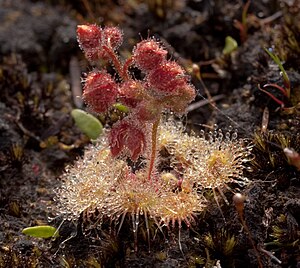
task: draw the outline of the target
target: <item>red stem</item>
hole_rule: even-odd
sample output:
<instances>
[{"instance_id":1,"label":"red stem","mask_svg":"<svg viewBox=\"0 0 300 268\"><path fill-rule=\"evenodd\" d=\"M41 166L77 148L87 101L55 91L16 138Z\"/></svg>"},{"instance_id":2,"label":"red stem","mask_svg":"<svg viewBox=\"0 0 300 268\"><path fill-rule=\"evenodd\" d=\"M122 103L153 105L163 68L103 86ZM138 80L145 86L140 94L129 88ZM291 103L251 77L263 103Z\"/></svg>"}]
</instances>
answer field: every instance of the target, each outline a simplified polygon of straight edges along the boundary
<instances>
[{"instance_id":1,"label":"red stem","mask_svg":"<svg viewBox=\"0 0 300 268\"><path fill-rule=\"evenodd\" d=\"M288 96L287 90L280 86L276 84L270 83L272 84L266 84L262 87L264 88L269 87L273 87L279 89L287 98Z\"/></svg>"},{"instance_id":2,"label":"red stem","mask_svg":"<svg viewBox=\"0 0 300 268\"><path fill-rule=\"evenodd\" d=\"M154 166L156 157L156 153L157 137L157 133L160 120L160 118L159 118L153 123L152 130L152 143L151 154L150 161L149 165L148 176L147 175L148 180L151 180L151 176L153 171Z\"/></svg>"},{"instance_id":3,"label":"red stem","mask_svg":"<svg viewBox=\"0 0 300 268\"><path fill-rule=\"evenodd\" d=\"M275 97L274 95L267 91L261 88L259 84L258 86L259 90L260 90L266 94L270 97L282 107L280 108L284 108L285 105L284 102Z\"/></svg>"},{"instance_id":4,"label":"red stem","mask_svg":"<svg viewBox=\"0 0 300 268\"><path fill-rule=\"evenodd\" d=\"M133 61L134 61L132 57L131 57L129 58L125 61L125 62L123 66L123 71L122 69L124 79L127 80L129 80L129 75L127 74L129 74L128 70L130 66L131 64L132 66Z\"/></svg>"},{"instance_id":5,"label":"red stem","mask_svg":"<svg viewBox=\"0 0 300 268\"><path fill-rule=\"evenodd\" d=\"M105 45L102 47L109 56L115 69L121 78L125 81L128 79L128 74L126 73L125 77L123 71L123 67L118 57L115 52L111 47Z\"/></svg>"}]
</instances>

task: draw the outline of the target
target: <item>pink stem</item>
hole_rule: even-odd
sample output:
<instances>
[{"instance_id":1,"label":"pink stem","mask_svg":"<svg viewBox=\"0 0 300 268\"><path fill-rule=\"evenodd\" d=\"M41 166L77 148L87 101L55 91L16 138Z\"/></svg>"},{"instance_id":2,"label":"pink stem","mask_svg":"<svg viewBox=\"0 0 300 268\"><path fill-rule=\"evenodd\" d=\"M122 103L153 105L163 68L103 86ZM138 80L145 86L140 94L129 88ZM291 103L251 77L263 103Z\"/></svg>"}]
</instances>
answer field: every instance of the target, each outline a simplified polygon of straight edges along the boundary
<instances>
[{"instance_id":1,"label":"pink stem","mask_svg":"<svg viewBox=\"0 0 300 268\"><path fill-rule=\"evenodd\" d=\"M152 130L152 141L151 156L149 165L148 176L148 180L151 180L151 176L153 171L154 166L156 157L156 153L157 137L157 133L160 120L160 118L159 118L153 123Z\"/></svg>"},{"instance_id":2,"label":"pink stem","mask_svg":"<svg viewBox=\"0 0 300 268\"><path fill-rule=\"evenodd\" d=\"M288 96L287 90L286 90L282 87L276 84L266 84L262 87L264 88L269 87L273 87L279 89L287 98Z\"/></svg>"},{"instance_id":3,"label":"pink stem","mask_svg":"<svg viewBox=\"0 0 300 268\"><path fill-rule=\"evenodd\" d=\"M112 62L115 69L118 73L120 77L124 80L127 80L123 73L123 67L118 57L112 48L108 46L105 45L102 47L109 56Z\"/></svg>"},{"instance_id":4,"label":"pink stem","mask_svg":"<svg viewBox=\"0 0 300 268\"><path fill-rule=\"evenodd\" d=\"M132 66L133 61L134 61L132 57L131 57L129 58L125 61L125 62L123 66L123 71L122 69L123 73L123 76L125 80L129 80L128 70L130 66L131 64Z\"/></svg>"},{"instance_id":5,"label":"pink stem","mask_svg":"<svg viewBox=\"0 0 300 268\"><path fill-rule=\"evenodd\" d=\"M284 108L285 105L284 102L275 97L274 95L267 91L261 88L259 84L258 86L259 90L260 90L266 94L270 97L277 103L282 107L280 108Z\"/></svg>"}]
</instances>

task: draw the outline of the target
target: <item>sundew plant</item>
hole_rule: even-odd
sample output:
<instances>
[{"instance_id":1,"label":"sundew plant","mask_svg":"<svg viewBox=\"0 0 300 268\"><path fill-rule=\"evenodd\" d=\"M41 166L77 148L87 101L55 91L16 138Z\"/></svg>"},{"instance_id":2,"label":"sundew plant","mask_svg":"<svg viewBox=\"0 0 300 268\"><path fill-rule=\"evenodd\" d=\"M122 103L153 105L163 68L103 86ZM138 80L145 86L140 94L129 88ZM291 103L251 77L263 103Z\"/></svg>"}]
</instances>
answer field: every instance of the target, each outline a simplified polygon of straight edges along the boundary
<instances>
[{"instance_id":1,"label":"sundew plant","mask_svg":"<svg viewBox=\"0 0 300 268\"><path fill-rule=\"evenodd\" d=\"M243 140L239 139L234 131L226 133L217 130L207 135L187 135L181 123L170 119L166 121L164 115L170 112L179 115L184 114L187 106L196 97L196 91L184 69L175 61L167 59L167 50L154 38L148 38L137 43L132 52L132 56L123 61L118 55L117 51L123 40L122 31L116 27L100 27L96 25L80 25L77 29L78 41L87 59L92 64L103 60L110 63L115 71L113 75L105 69L93 69L84 80L83 99L93 113L107 113L116 103L120 103L128 108L129 112L105 131L96 144L87 148L84 157L68 168L62 178L62 184L55 194L59 213L64 219L77 221L83 215L96 217L100 228L106 219L115 224L119 233L127 216L131 219L135 250L137 250L138 230L142 216L150 242L149 222L152 221L162 233L165 227L171 230L175 228L181 229L183 225L190 227L197 219L197 215L201 213L207 204L203 194L207 189L212 190L216 200L219 192L226 202L223 192L229 188L228 184L233 182L245 184L247 180L242 174L249 157L251 149ZM171 166L161 169L162 151L167 152ZM133 66L141 71L141 78L137 79L129 69Z\"/></svg>"}]
</instances>

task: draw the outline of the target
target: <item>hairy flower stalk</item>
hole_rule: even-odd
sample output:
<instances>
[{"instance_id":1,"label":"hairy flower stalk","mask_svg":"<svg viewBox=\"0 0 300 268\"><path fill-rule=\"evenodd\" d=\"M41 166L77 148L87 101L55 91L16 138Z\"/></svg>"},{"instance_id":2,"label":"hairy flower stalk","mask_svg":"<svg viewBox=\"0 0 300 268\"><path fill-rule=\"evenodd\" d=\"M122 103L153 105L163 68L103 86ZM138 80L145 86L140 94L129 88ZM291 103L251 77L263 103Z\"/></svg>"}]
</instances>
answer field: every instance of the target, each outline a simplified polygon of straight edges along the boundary
<instances>
[{"instance_id":1,"label":"hairy flower stalk","mask_svg":"<svg viewBox=\"0 0 300 268\"><path fill-rule=\"evenodd\" d=\"M159 118L153 123L152 130L152 142L151 155L149 163L148 176L148 180L151 180L152 176L151 177L155 163L157 148L157 135L160 118Z\"/></svg>"},{"instance_id":2,"label":"hairy flower stalk","mask_svg":"<svg viewBox=\"0 0 300 268\"><path fill-rule=\"evenodd\" d=\"M101 226L107 218L119 225L119 233L127 216L131 218L134 237L134 249L137 250L137 235L141 217L143 215L149 244L150 240L149 222L153 221L162 232L163 225L169 228L179 228L179 237L183 222L188 228L196 220L196 216L203 210L205 202L202 195L204 189L218 190L221 194L230 182L247 182L243 175L244 164L250 153L249 147L245 146L242 140L238 140L235 133L230 134L219 132L210 135L208 140L203 136L190 136L182 131L184 127L162 121L162 113L170 111L179 115L184 113L187 106L196 97L195 88L190 83L185 70L176 62L167 59L167 50L153 38L140 41L133 50L132 55L124 63L120 61L117 51L123 40L123 34L118 27L100 27L96 25L79 25L77 31L79 44L88 60L92 63L102 60L110 62L118 74L118 80L106 70L94 70L88 74L83 87L83 98L89 109L96 113L104 113L110 110L116 102L128 106L129 112L123 118L113 124L111 128L106 130L98 144L87 149L86 154L72 166L68 167L66 172L62 177L62 185L57 191L58 211L65 219L76 220L83 215L93 215L98 219L97 223ZM171 163L168 172L159 170L160 151L167 150ZM128 68L134 64L143 74L142 79L136 79ZM88 222L88 216L82 220Z\"/></svg>"}]
</instances>

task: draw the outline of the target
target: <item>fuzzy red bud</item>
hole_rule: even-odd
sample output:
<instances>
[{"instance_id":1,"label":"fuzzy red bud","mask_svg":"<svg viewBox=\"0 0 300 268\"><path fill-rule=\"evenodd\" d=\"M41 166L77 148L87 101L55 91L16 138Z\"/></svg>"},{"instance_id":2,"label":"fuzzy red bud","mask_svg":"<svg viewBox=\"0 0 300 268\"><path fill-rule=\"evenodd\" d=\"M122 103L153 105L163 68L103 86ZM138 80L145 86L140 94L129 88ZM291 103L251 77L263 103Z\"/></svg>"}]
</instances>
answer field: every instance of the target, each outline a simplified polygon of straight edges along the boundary
<instances>
[{"instance_id":1,"label":"fuzzy red bud","mask_svg":"<svg viewBox=\"0 0 300 268\"><path fill-rule=\"evenodd\" d=\"M109 141L111 152L113 156L127 155L132 159L130 160L136 161L141 154L145 151L146 146L146 142L145 129L137 125L134 121L125 119L116 123L111 130L109 134Z\"/></svg>"},{"instance_id":2,"label":"fuzzy red bud","mask_svg":"<svg viewBox=\"0 0 300 268\"><path fill-rule=\"evenodd\" d=\"M99 26L95 25L81 25L77 26L77 37L79 44L80 48L84 51L86 58L91 61L94 61L98 59L98 51L100 46L101 46L103 34L102 35L102 30Z\"/></svg>"},{"instance_id":3,"label":"fuzzy red bud","mask_svg":"<svg viewBox=\"0 0 300 268\"><path fill-rule=\"evenodd\" d=\"M106 45L110 46L114 49L116 49L122 44L123 40L123 32L117 27L106 27L103 29L103 33Z\"/></svg>"},{"instance_id":4,"label":"fuzzy red bud","mask_svg":"<svg viewBox=\"0 0 300 268\"><path fill-rule=\"evenodd\" d=\"M166 108L170 109L171 110L176 113L184 113L189 103L193 101L196 95L195 87L189 84L187 84L178 90L178 95L172 96L168 96L165 102L164 103Z\"/></svg>"},{"instance_id":5,"label":"fuzzy red bud","mask_svg":"<svg viewBox=\"0 0 300 268\"><path fill-rule=\"evenodd\" d=\"M135 114L136 114L138 119L142 121L153 121L157 119L160 115L162 111L162 108L158 102L154 99L152 100L145 100L139 103L135 109Z\"/></svg>"},{"instance_id":6,"label":"fuzzy red bud","mask_svg":"<svg viewBox=\"0 0 300 268\"><path fill-rule=\"evenodd\" d=\"M147 72L152 70L166 60L167 51L160 46L158 42L152 39L146 39L137 44L134 50L133 51L133 56L135 63L142 71Z\"/></svg>"},{"instance_id":7,"label":"fuzzy red bud","mask_svg":"<svg viewBox=\"0 0 300 268\"><path fill-rule=\"evenodd\" d=\"M148 78L149 83L156 92L160 94L169 95L176 95L178 90L186 86L188 81L188 77L185 72L183 68L174 61L166 61L149 73Z\"/></svg>"},{"instance_id":8,"label":"fuzzy red bud","mask_svg":"<svg viewBox=\"0 0 300 268\"><path fill-rule=\"evenodd\" d=\"M123 83L122 83L119 89L120 97L120 101L131 108L137 107L135 106L143 99L145 91L144 89L144 85L139 81L135 80L129 80Z\"/></svg>"},{"instance_id":9,"label":"fuzzy red bud","mask_svg":"<svg viewBox=\"0 0 300 268\"><path fill-rule=\"evenodd\" d=\"M85 83L83 90L83 99L94 112L101 113L106 111L116 100L118 93L118 86L111 76L107 73L103 71L99 72L91 72L88 76Z\"/></svg>"}]
</instances>

